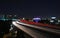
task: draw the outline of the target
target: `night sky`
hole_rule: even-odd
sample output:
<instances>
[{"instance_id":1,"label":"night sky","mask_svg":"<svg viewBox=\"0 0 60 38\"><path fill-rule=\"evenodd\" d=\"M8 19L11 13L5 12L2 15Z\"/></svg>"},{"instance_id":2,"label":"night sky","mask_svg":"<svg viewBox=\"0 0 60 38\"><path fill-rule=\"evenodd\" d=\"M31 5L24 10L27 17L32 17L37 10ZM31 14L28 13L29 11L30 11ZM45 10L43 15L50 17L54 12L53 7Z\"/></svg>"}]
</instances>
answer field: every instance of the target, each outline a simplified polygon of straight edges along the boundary
<instances>
[{"instance_id":1,"label":"night sky","mask_svg":"<svg viewBox=\"0 0 60 38\"><path fill-rule=\"evenodd\" d=\"M20 16L58 16L56 17L60 16L60 1L54 0L15 0L11 1L11 0L10 1L4 0L6 1L3 0L1 1L0 2L0 14L18 14Z\"/></svg>"}]
</instances>

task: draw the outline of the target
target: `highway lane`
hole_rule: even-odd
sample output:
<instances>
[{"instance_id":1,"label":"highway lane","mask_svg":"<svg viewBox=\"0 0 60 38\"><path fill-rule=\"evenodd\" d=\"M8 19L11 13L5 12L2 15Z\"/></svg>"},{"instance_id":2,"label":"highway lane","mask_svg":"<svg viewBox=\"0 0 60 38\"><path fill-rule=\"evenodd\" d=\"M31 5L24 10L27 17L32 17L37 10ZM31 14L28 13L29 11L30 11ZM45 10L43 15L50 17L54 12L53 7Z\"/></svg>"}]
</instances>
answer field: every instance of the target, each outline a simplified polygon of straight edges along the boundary
<instances>
[{"instance_id":1,"label":"highway lane","mask_svg":"<svg viewBox=\"0 0 60 38\"><path fill-rule=\"evenodd\" d=\"M35 28L37 29L46 31L58 34L60 34L60 30L56 29L46 28L48 27L41 27L40 25L40 27L36 25L32 25L20 22L17 21L15 22L21 25L30 27Z\"/></svg>"},{"instance_id":2,"label":"highway lane","mask_svg":"<svg viewBox=\"0 0 60 38\"><path fill-rule=\"evenodd\" d=\"M14 26L15 26L21 30L25 32L31 36L35 38L38 38L35 36L38 36L38 34L33 32L32 30L20 25L16 24L16 22L13 22Z\"/></svg>"},{"instance_id":3,"label":"highway lane","mask_svg":"<svg viewBox=\"0 0 60 38\"><path fill-rule=\"evenodd\" d=\"M31 21L24 20L20 20L20 22L32 25L36 26L40 26L45 27L56 29L60 29L60 26L56 25L47 24L43 23L38 23Z\"/></svg>"},{"instance_id":4,"label":"highway lane","mask_svg":"<svg viewBox=\"0 0 60 38\"><path fill-rule=\"evenodd\" d=\"M17 24L16 22L17 21L13 22L14 26L15 26L21 30L28 34L34 38L53 38L57 37L58 38L59 36L60 35L55 35L51 33L46 32L37 30L29 27L25 27L27 26ZM33 25L32 27L34 27ZM19 23L20 23L20 22L19 21ZM22 23L21 22L21 24L22 24ZM29 25L28 24L28 26L29 26ZM35 27L36 27L36 26L35 25ZM39 27L38 26L38 28L39 28ZM60 32L59 31L59 33L60 33Z\"/></svg>"}]
</instances>

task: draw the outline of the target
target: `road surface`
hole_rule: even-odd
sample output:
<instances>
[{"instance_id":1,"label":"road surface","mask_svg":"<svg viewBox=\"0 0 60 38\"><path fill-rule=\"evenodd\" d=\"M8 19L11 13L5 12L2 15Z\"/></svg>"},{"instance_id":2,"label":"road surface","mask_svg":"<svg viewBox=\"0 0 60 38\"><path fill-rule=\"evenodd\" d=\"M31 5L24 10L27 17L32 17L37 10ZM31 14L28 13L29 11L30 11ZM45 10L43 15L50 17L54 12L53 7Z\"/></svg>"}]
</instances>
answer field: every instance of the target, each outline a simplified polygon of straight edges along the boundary
<instances>
[{"instance_id":1,"label":"road surface","mask_svg":"<svg viewBox=\"0 0 60 38\"><path fill-rule=\"evenodd\" d=\"M12 22L14 26L15 26L29 35L34 38L60 38L60 30L53 29L42 27L40 27L32 25L26 24L21 22L15 21Z\"/></svg>"}]
</instances>

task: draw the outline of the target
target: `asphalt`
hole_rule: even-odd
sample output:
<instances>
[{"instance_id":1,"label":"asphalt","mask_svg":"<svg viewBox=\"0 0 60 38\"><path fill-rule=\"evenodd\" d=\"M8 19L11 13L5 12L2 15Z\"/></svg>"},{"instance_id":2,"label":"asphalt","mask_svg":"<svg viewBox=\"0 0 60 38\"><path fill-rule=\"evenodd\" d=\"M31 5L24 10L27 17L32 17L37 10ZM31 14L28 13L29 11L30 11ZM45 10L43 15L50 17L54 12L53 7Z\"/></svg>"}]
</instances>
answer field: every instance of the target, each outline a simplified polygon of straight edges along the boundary
<instances>
[{"instance_id":1,"label":"asphalt","mask_svg":"<svg viewBox=\"0 0 60 38\"><path fill-rule=\"evenodd\" d=\"M14 26L15 26L21 30L28 34L32 37L35 38L60 38L60 30L52 29L42 27L44 28L41 27L38 27L33 25L29 25L27 24L23 25L23 23L18 22L21 24L19 24L15 21L13 22L12 22Z\"/></svg>"}]
</instances>

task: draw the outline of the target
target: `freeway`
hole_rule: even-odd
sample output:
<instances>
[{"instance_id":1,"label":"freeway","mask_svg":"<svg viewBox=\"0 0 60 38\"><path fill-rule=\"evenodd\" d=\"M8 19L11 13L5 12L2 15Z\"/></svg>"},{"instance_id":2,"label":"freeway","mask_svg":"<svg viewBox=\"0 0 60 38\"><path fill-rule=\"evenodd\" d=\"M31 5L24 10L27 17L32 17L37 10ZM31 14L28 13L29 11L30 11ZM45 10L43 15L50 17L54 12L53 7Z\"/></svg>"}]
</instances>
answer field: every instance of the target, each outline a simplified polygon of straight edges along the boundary
<instances>
[{"instance_id":1,"label":"freeway","mask_svg":"<svg viewBox=\"0 0 60 38\"><path fill-rule=\"evenodd\" d=\"M60 33L60 30L53 29L42 27L37 26L24 23L16 21L14 21L12 22L14 26L15 26L21 30L28 34L34 38L59 38L60 36L59 37Z\"/></svg>"},{"instance_id":2,"label":"freeway","mask_svg":"<svg viewBox=\"0 0 60 38\"><path fill-rule=\"evenodd\" d=\"M60 29L60 26L56 25L49 24L45 23L41 23L30 21L25 20L21 20L19 21L27 24L30 24L36 26L34 25L39 26L47 27L55 29Z\"/></svg>"}]
</instances>

